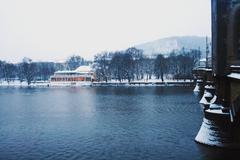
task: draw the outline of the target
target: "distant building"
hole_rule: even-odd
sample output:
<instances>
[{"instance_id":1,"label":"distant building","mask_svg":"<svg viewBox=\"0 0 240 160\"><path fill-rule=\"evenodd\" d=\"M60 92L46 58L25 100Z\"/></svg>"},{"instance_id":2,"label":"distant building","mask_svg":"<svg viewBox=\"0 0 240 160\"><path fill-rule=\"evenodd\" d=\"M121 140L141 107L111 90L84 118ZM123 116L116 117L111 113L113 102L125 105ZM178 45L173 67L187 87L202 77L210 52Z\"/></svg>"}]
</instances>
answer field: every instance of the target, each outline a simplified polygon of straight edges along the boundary
<instances>
[{"instance_id":1,"label":"distant building","mask_svg":"<svg viewBox=\"0 0 240 160\"><path fill-rule=\"evenodd\" d=\"M50 77L50 81L52 85L77 85L86 84L86 82L90 83L94 81L95 79L95 74L93 70L90 66L81 66L76 69L77 70L72 70L56 71L53 76Z\"/></svg>"}]
</instances>

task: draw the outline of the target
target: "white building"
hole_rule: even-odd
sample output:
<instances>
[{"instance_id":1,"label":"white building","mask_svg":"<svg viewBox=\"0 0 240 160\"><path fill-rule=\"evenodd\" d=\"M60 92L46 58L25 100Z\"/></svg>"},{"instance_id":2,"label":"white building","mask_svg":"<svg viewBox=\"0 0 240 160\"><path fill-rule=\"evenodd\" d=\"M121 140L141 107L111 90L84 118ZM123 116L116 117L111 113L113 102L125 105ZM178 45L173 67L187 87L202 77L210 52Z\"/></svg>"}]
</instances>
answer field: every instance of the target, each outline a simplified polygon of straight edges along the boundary
<instances>
[{"instance_id":1,"label":"white building","mask_svg":"<svg viewBox=\"0 0 240 160\"><path fill-rule=\"evenodd\" d=\"M89 85L95 80L95 74L93 70L90 66L81 66L76 69L77 70L72 70L56 71L53 76L50 77L50 84L53 85Z\"/></svg>"}]
</instances>

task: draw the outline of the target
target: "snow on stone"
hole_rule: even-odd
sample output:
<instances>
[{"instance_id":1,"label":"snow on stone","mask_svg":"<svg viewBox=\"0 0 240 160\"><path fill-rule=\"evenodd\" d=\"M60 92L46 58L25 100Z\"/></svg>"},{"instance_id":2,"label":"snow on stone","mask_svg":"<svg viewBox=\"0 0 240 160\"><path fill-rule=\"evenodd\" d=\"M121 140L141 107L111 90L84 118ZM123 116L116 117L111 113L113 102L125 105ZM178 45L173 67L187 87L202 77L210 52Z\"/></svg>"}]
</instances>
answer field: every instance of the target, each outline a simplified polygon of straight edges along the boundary
<instances>
[{"instance_id":1,"label":"snow on stone","mask_svg":"<svg viewBox=\"0 0 240 160\"><path fill-rule=\"evenodd\" d=\"M207 85L206 84L205 89L214 89L216 88L211 85Z\"/></svg>"},{"instance_id":2,"label":"snow on stone","mask_svg":"<svg viewBox=\"0 0 240 160\"><path fill-rule=\"evenodd\" d=\"M213 125L216 129L217 125L216 127L211 121L206 119L205 117L203 120L203 122L199 131L196 137L195 136L195 141L208 145L213 146L223 147L223 145L220 140L219 140L217 136L218 134L218 130L213 130Z\"/></svg>"},{"instance_id":3,"label":"snow on stone","mask_svg":"<svg viewBox=\"0 0 240 160\"><path fill-rule=\"evenodd\" d=\"M223 112L222 109L208 109L204 111L206 112L216 114L229 115L229 112Z\"/></svg>"},{"instance_id":4,"label":"snow on stone","mask_svg":"<svg viewBox=\"0 0 240 160\"><path fill-rule=\"evenodd\" d=\"M212 104L216 102L217 98L217 96L215 94L214 97L211 99L210 104Z\"/></svg>"},{"instance_id":5,"label":"snow on stone","mask_svg":"<svg viewBox=\"0 0 240 160\"><path fill-rule=\"evenodd\" d=\"M222 105L218 104L211 104L209 108L211 110L218 109L222 109L224 107Z\"/></svg>"},{"instance_id":6,"label":"snow on stone","mask_svg":"<svg viewBox=\"0 0 240 160\"><path fill-rule=\"evenodd\" d=\"M197 84L194 89L193 92L200 92L200 88L198 84Z\"/></svg>"},{"instance_id":7,"label":"snow on stone","mask_svg":"<svg viewBox=\"0 0 240 160\"><path fill-rule=\"evenodd\" d=\"M205 91L204 94L199 103L202 104L210 104L210 101L207 101L206 97L207 99L209 97L210 98L214 96L209 92Z\"/></svg>"},{"instance_id":8,"label":"snow on stone","mask_svg":"<svg viewBox=\"0 0 240 160\"><path fill-rule=\"evenodd\" d=\"M228 75L229 78L240 79L240 73L232 73Z\"/></svg>"}]
</instances>

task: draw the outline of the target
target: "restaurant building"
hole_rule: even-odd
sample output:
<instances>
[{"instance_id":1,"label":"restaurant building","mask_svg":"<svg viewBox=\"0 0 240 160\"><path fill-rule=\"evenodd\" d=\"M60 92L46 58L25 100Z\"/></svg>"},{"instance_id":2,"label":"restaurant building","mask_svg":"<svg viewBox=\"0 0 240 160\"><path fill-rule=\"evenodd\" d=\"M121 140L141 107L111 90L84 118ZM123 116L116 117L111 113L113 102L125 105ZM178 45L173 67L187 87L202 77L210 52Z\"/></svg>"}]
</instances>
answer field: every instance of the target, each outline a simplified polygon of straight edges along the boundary
<instances>
[{"instance_id":1,"label":"restaurant building","mask_svg":"<svg viewBox=\"0 0 240 160\"><path fill-rule=\"evenodd\" d=\"M76 69L77 70L72 70L56 71L53 76L50 77L50 84L53 85L76 85L87 84L91 84L95 79L95 75L93 69L89 66L81 66Z\"/></svg>"}]
</instances>

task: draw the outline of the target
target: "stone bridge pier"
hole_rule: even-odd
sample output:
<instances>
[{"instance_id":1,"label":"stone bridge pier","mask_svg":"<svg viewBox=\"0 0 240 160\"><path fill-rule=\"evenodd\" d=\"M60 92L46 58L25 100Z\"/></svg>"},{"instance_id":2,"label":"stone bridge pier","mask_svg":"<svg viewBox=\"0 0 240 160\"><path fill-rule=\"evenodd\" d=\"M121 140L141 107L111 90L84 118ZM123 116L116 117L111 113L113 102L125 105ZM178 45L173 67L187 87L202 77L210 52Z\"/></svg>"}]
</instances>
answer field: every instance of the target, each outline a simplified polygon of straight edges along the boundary
<instances>
[{"instance_id":1,"label":"stone bridge pier","mask_svg":"<svg viewBox=\"0 0 240 160\"><path fill-rule=\"evenodd\" d=\"M212 69L202 69L194 70L193 73L202 85L198 88L202 91L202 98L200 101L201 106L203 107L204 115L203 121L200 129L195 139L199 143L213 146L231 148L240 148L240 0L212 0Z\"/></svg>"}]
</instances>

